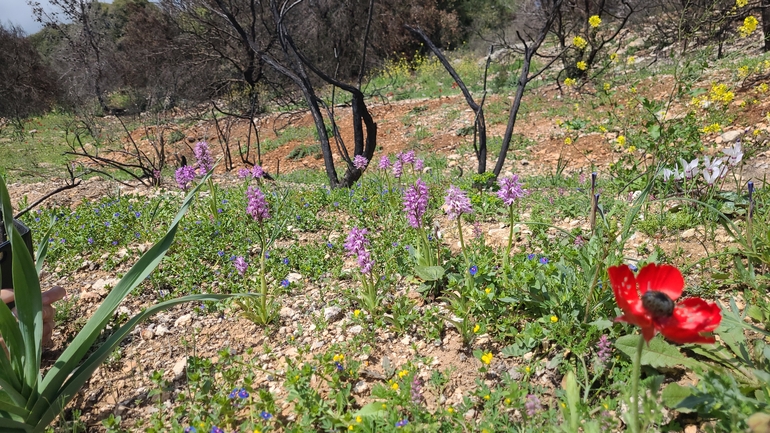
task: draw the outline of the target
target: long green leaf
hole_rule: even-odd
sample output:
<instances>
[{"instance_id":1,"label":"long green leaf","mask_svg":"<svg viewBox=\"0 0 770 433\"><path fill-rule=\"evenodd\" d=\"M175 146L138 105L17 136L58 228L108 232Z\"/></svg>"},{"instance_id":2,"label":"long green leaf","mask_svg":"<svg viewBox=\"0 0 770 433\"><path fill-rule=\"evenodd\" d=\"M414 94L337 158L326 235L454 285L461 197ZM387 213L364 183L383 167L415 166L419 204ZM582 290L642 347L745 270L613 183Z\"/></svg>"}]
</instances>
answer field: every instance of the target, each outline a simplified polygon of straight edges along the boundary
<instances>
[{"instance_id":1,"label":"long green leaf","mask_svg":"<svg viewBox=\"0 0 770 433\"><path fill-rule=\"evenodd\" d=\"M32 427L22 422L13 420L0 414L0 430L4 433L28 433L32 432Z\"/></svg>"},{"instance_id":2,"label":"long green leaf","mask_svg":"<svg viewBox=\"0 0 770 433\"><path fill-rule=\"evenodd\" d=\"M7 381L4 379L0 379L0 392L4 392L11 400L19 406L25 406L26 400L23 395ZM19 378L16 378L17 383ZM20 388L20 386L17 387Z\"/></svg>"},{"instance_id":3,"label":"long green leaf","mask_svg":"<svg viewBox=\"0 0 770 433\"><path fill-rule=\"evenodd\" d=\"M115 348L131 331L136 325L155 314L182 303L208 301L219 301L234 297L246 297L257 296L250 294L232 294L228 295L218 294L191 295L166 301L150 307L136 315L114 333L93 353L87 359L67 381L61 389L54 395L50 405L37 422L34 432L42 432L56 417L77 393L94 372L112 353Z\"/></svg>"},{"instance_id":4,"label":"long green leaf","mask_svg":"<svg viewBox=\"0 0 770 433\"><path fill-rule=\"evenodd\" d=\"M39 277L42 270L44 263L48 250L50 243L49 241L51 232L52 232L55 225L55 219L52 215L49 227L45 233L40 239L38 246L36 255L35 260L36 271Z\"/></svg>"},{"instance_id":5,"label":"long green leaf","mask_svg":"<svg viewBox=\"0 0 770 433\"><path fill-rule=\"evenodd\" d=\"M206 179L205 179L190 191L164 237L146 252L139 260L114 287L91 318L65 350L42 381L41 388L41 398L32 410L31 419L35 419L45 413L67 378L80 363L112 316L117 307L131 291L143 281L159 264L172 243L179 224L191 205L198 190Z\"/></svg>"},{"instance_id":6,"label":"long green leaf","mask_svg":"<svg viewBox=\"0 0 770 433\"><path fill-rule=\"evenodd\" d=\"M4 302L0 302L0 332L3 337L11 357L9 361L4 350L0 350L0 366L4 370L0 373L0 377L10 384L15 392L20 393L22 389L21 382L22 384L21 376L23 372L23 364L24 342L15 318L9 308Z\"/></svg>"},{"instance_id":7,"label":"long green leaf","mask_svg":"<svg viewBox=\"0 0 770 433\"><path fill-rule=\"evenodd\" d=\"M0 413L5 412L9 414L18 416L18 421L22 421L29 415L29 411L22 406L4 401L0 401Z\"/></svg>"},{"instance_id":8,"label":"long green leaf","mask_svg":"<svg viewBox=\"0 0 770 433\"><path fill-rule=\"evenodd\" d=\"M33 399L37 397L37 389L40 373L40 366L42 334L42 298L38 276L31 256L21 236L13 223L13 212L8 191L4 179L0 175L0 194L2 201L3 217L7 234L11 244L12 254L12 271L18 324L23 342L24 364L22 387L22 395Z\"/></svg>"}]
</instances>

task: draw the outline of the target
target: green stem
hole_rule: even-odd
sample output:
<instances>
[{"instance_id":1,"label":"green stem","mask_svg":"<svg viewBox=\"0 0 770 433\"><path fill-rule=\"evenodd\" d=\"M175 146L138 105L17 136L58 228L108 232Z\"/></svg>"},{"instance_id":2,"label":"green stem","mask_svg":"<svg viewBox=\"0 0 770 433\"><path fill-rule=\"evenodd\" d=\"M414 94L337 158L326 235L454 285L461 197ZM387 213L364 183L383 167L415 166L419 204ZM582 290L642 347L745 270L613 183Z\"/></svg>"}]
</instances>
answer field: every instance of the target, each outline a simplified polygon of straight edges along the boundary
<instances>
[{"instance_id":1,"label":"green stem","mask_svg":"<svg viewBox=\"0 0 770 433\"><path fill-rule=\"evenodd\" d=\"M512 244L514 225L513 202L509 206L509 231L508 242L504 258L503 267L503 273L504 279L506 286L509 286L509 281L508 274L510 269L509 268L510 253L512 248Z\"/></svg>"},{"instance_id":2,"label":"green stem","mask_svg":"<svg viewBox=\"0 0 770 433\"><path fill-rule=\"evenodd\" d=\"M260 268L261 295L260 300L260 316L262 316L263 325L266 325L268 321L267 306L267 300L268 292L266 278L266 255L264 235L261 225L260 226L260 243L261 247Z\"/></svg>"},{"instance_id":3,"label":"green stem","mask_svg":"<svg viewBox=\"0 0 770 433\"><path fill-rule=\"evenodd\" d=\"M644 347L645 341L642 335L639 335L639 341L637 345L637 351L633 361L631 397L633 400L630 405L631 415L631 433L640 433L639 414L639 386L641 371L641 360L642 352Z\"/></svg>"},{"instance_id":4,"label":"green stem","mask_svg":"<svg viewBox=\"0 0 770 433\"><path fill-rule=\"evenodd\" d=\"M457 220L457 224L458 228L459 238L461 246L462 253L465 259L466 263L466 268L470 268L470 263L467 256L466 251L465 245L462 232L461 222L461 218L458 214Z\"/></svg>"}]
</instances>

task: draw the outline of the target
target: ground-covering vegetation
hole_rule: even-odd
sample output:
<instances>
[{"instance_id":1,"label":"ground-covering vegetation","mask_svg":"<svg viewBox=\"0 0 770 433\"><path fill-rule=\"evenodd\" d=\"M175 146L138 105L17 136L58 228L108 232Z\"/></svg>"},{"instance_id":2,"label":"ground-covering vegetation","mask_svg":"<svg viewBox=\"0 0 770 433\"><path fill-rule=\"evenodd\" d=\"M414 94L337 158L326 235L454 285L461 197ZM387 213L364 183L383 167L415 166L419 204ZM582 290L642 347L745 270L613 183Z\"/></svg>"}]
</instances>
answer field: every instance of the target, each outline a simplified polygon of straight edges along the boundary
<instances>
[{"instance_id":1,"label":"ground-covering vegetation","mask_svg":"<svg viewBox=\"0 0 770 433\"><path fill-rule=\"evenodd\" d=\"M193 128L216 119L237 119L249 126L238 152L260 122L207 109L185 117L158 111L153 128L144 117L93 123L54 112L34 121L38 131L3 130L43 148L62 123L70 144L98 149L103 136L126 134L140 154L140 140L185 144L185 163L173 166L144 155L145 187L68 205L43 207L20 217L48 247L42 281L73 286L70 300L59 309L57 351L64 351L100 302L112 304L103 332L90 333L102 367L87 366L94 379L71 388L54 409L61 412L48 431L164 432L455 431L765 431L770 421L770 297L770 217L766 182L770 110L767 100L770 57L758 52L757 21L745 0L728 9L734 25L715 24L719 42L684 54L689 38L658 52L650 38L632 45L624 36L605 45L603 32L619 29L606 15L587 15L580 28L561 28L546 44L551 61L569 62L548 70L529 85L520 115L535 131L515 131L503 172L471 174L478 162L461 160L476 153L476 114L460 104L457 86L437 59L419 52L387 61L358 86L373 113L375 101L411 104L379 126L380 147L366 159L361 149L339 160L361 176L347 188L329 187L328 173L310 169L272 175L256 160L226 163L227 134L216 124L219 148ZM500 151L521 60L493 62L459 50L450 64L485 105L490 152ZM10 361L21 380L4 373L0 419L33 425L47 395L19 353L39 344L30 333L24 346L9 345ZM285 163L321 158L318 128L288 121L261 142L264 151L278 152ZM130 293L118 279L159 240L168 248L165 259ZM197 300L223 299L180 306L140 324L131 317L184 296ZM2 176L23 176L16 166L32 154L51 164L54 155L27 150L3 161ZM334 132L346 112L328 113L325 130ZM4 308L2 335L8 342L14 318ZM83 173L95 168L82 157L67 160ZM436 143L452 135L458 141L439 153ZM704 23L725 9L699 9ZM304 106L295 99L278 120ZM20 329L29 333L30 315L20 315ZM44 374L59 369L43 356ZM332 91L323 87L319 100L332 101ZM128 297L118 309L115 292ZM18 209L29 201L15 195ZM123 182L131 177L106 171ZM532 69L547 65L535 57ZM403 133L396 146L387 139Z\"/></svg>"}]
</instances>

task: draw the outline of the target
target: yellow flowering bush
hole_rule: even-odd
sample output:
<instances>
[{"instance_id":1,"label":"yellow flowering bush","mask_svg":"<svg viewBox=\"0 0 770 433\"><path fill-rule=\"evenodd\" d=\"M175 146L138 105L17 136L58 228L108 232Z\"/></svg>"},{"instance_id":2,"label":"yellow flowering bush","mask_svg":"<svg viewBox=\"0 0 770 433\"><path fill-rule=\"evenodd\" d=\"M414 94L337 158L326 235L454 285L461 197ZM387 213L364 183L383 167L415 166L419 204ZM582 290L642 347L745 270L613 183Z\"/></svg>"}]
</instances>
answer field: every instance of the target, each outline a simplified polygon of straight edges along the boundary
<instances>
[{"instance_id":1,"label":"yellow flowering bush","mask_svg":"<svg viewBox=\"0 0 770 433\"><path fill-rule=\"evenodd\" d=\"M765 93L767 92L769 88L768 84L764 83L762 83L755 87L755 90L760 93Z\"/></svg>"},{"instance_id":2,"label":"yellow flowering bush","mask_svg":"<svg viewBox=\"0 0 770 433\"><path fill-rule=\"evenodd\" d=\"M753 16L749 16L744 19L744 23L738 29L742 37L746 37L752 34L756 29L758 24L758 20Z\"/></svg>"},{"instance_id":3,"label":"yellow flowering bush","mask_svg":"<svg viewBox=\"0 0 770 433\"><path fill-rule=\"evenodd\" d=\"M588 43L585 39L580 36L575 36L573 39L573 45L577 48L581 50L587 47Z\"/></svg>"},{"instance_id":4,"label":"yellow flowering bush","mask_svg":"<svg viewBox=\"0 0 770 433\"><path fill-rule=\"evenodd\" d=\"M740 79L746 78L749 74L749 67L747 66L742 66L738 68L738 75Z\"/></svg>"},{"instance_id":5,"label":"yellow flowering bush","mask_svg":"<svg viewBox=\"0 0 770 433\"><path fill-rule=\"evenodd\" d=\"M587 69L587 63L584 61L581 61L577 62L576 66L579 70L584 71Z\"/></svg>"},{"instance_id":6,"label":"yellow flowering bush","mask_svg":"<svg viewBox=\"0 0 770 433\"><path fill-rule=\"evenodd\" d=\"M603 90L605 91L609 91L611 89L611 85L608 83L604 83L603 86Z\"/></svg>"},{"instance_id":7,"label":"yellow flowering bush","mask_svg":"<svg viewBox=\"0 0 770 433\"><path fill-rule=\"evenodd\" d=\"M734 93L728 89L728 88L725 84L719 83L721 84L712 84L711 88L709 92L709 100L715 103L719 103L723 105L727 105L732 102L735 97Z\"/></svg>"},{"instance_id":8,"label":"yellow flowering bush","mask_svg":"<svg viewBox=\"0 0 770 433\"><path fill-rule=\"evenodd\" d=\"M721 126L717 123L713 123L702 128L702 132L707 134L712 133L717 133L721 130Z\"/></svg>"},{"instance_id":9,"label":"yellow flowering bush","mask_svg":"<svg viewBox=\"0 0 770 433\"><path fill-rule=\"evenodd\" d=\"M588 21L589 25L593 28L597 28L600 26L601 22L602 21L600 17L596 15L594 15L590 17ZM747 0L742 0L745 1Z\"/></svg>"},{"instance_id":10,"label":"yellow flowering bush","mask_svg":"<svg viewBox=\"0 0 770 433\"><path fill-rule=\"evenodd\" d=\"M576 84L576 80L572 78L566 78L564 81L564 85L568 87L571 87L575 85Z\"/></svg>"},{"instance_id":11,"label":"yellow flowering bush","mask_svg":"<svg viewBox=\"0 0 770 433\"><path fill-rule=\"evenodd\" d=\"M618 145L622 147L623 146L626 144L626 138L624 135L620 135L617 137L617 141Z\"/></svg>"}]
</instances>

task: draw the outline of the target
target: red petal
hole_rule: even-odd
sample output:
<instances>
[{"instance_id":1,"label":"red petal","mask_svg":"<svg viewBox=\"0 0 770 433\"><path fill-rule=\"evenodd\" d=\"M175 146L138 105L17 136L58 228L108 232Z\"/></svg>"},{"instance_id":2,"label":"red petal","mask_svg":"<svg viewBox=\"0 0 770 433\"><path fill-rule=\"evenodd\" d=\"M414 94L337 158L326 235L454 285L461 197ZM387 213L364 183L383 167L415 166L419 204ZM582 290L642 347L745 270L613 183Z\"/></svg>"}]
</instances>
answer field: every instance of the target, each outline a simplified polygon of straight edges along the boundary
<instances>
[{"instance_id":1,"label":"red petal","mask_svg":"<svg viewBox=\"0 0 770 433\"><path fill-rule=\"evenodd\" d=\"M714 331L719 325L721 321L721 309L714 303L710 303L700 298L688 298L677 304L671 317L657 321L656 327L664 336L672 341L679 343L712 343L716 340L712 337L704 336L701 334Z\"/></svg>"},{"instance_id":2,"label":"red petal","mask_svg":"<svg viewBox=\"0 0 770 433\"><path fill-rule=\"evenodd\" d=\"M636 280L633 273L627 265L609 267L608 271L611 285L618 305L625 315L615 319L627 322L643 328L652 326L651 318L642 305L636 285Z\"/></svg>"},{"instance_id":3,"label":"red petal","mask_svg":"<svg viewBox=\"0 0 770 433\"><path fill-rule=\"evenodd\" d=\"M649 290L662 292L669 296L673 300L678 299L682 294L684 287L684 280L680 271L674 266L664 264L658 265L652 263L643 267L638 274L636 279L639 285L640 294L643 294Z\"/></svg>"}]
</instances>

